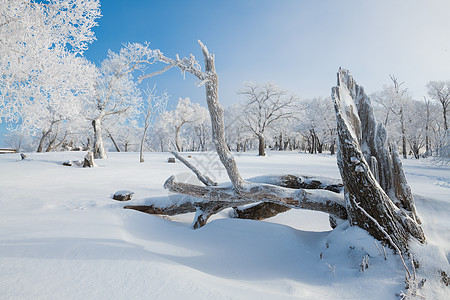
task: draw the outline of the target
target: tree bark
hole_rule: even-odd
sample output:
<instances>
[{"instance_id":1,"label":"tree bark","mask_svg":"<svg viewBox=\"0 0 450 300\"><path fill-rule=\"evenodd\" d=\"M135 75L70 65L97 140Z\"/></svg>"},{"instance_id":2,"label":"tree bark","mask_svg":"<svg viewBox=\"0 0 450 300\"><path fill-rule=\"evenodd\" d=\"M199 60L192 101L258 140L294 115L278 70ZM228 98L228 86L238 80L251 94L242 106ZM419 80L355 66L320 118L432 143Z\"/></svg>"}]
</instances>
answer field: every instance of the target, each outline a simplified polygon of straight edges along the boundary
<instances>
[{"instance_id":1,"label":"tree bark","mask_svg":"<svg viewBox=\"0 0 450 300\"><path fill-rule=\"evenodd\" d=\"M264 156L266 155L265 148L266 148L264 135L262 134L258 134L259 147L258 150L259 148L258 156Z\"/></svg>"},{"instance_id":2,"label":"tree bark","mask_svg":"<svg viewBox=\"0 0 450 300\"><path fill-rule=\"evenodd\" d=\"M229 203L228 207L252 203L261 201L273 203L292 208L300 208L325 212L334 215L343 220L347 219L347 214L342 195L325 190L307 190L301 189L295 190L267 184L248 184L246 189L236 193L233 187L203 187L174 181L174 176L172 176L165 182L164 187L172 192L191 196L209 201Z\"/></svg>"},{"instance_id":3,"label":"tree bark","mask_svg":"<svg viewBox=\"0 0 450 300\"><path fill-rule=\"evenodd\" d=\"M110 132L106 131L108 132L108 136L112 142L117 152L121 152L121 151L115 140Z\"/></svg>"},{"instance_id":4,"label":"tree bark","mask_svg":"<svg viewBox=\"0 0 450 300\"><path fill-rule=\"evenodd\" d=\"M205 78L199 78L205 81L206 99L211 120L212 126L212 135L215 146L220 159L226 170L235 190L238 191L242 189L244 184L244 181L238 171L237 165L226 144L224 124L224 111L218 99L218 76L215 70L214 54L210 54L206 46L199 41L205 61Z\"/></svg>"},{"instance_id":5,"label":"tree bark","mask_svg":"<svg viewBox=\"0 0 450 300\"><path fill-rule=\"evenodd\" d=\"M92 123L93 128L94 132L94 151L93 151L95 160L96 159L102 159L107 158L106 152L104 148L102 134L102 121L101 117L100 117L93 120Z\"/></svg>"},{"instance_id":6,"label":"tree bark","mask_svg":"<svg viewBox=\"0 0 450 300\"><path fill-rule=\"evenodd\" d=\"M192 225L195 229L205 225L209 217L223 209L230 207L234 207L234 217L237 218L261 220L271 217L284 212L291 208L283 204L279 204L271 202L260 202L250 199L245 199L235 202L227 202L227 196L224 201L186 202L165 207L158 207L155 205L149 205L127 206L123 208L136 210L150 214L163 215L174 215L192 212L197 212ZM291 175L285 175L281 176L263 176L250 179L253 182L269 184L292 189L321 189L331 191L338 194L342 192L343 186L339 181L333 179ZM337 195L341 202L341 212L345 210L344 203L341 195ZM337 216L330 214L330 221L341 219ZM235 192L230 188L224 188L230 190L230 196ZM333 228L337 225L330 222ZM244 204L252 204L254 205L248 206Z\"/></svg>"},{"instance_id":7,"label":"tree bark","mask_svg":"<svg viewBox=\"0 0 450 300\"><path fill-rule=\"evenodd\" d=\"M442 101L443 110L444 126L444 130L446 133L448 129L447 114L447 108L448 104L446 104L443 102Z\"/></svg>"},{"instance_id":8,"label":"tree bark","mask_svg":"<svg viewBox=\"0 0 450 300\"><path fill-rule=\"evenodd\" d=\"M181 127L184 124L181 124L181 125L175 128L176 129L175 132L175 142L176 150L177 152L181 152L182 151L182 147L179 139L179 134Z\"/></svg>"},{"instance_id":9,"label":"tree bark","mask_svg":"<svg viewBox=\"0 0 450 300\"><path fill-rule=\"evenodd\" d=\"M406 127L404 117L404 112L403 107L400 113L401 130L402 138L402 154L404 159L407 159L407 150L406 131Z\"/></svg>"},{"instance_id":10,"label":"tree bark","mask_svg":"<svg viewBox=\"0 0 450 300\"><path fill-rule=\"evenodd\" d=\"M361 149L362 144L370 146L364 148L382 149L386 138L385 130L381 123L376 123L370 101L362 88L356 84L347 70L340 69L338 73L338 85L332 89L332 96L335 106L338 129L338 164L345 189L344 192L349 221L351 225L363 228L376 238L389 244L394 243L391 247L407 250L410 238L414 238L421 242L425 242L425 237L422 229L416 221L416 214L412 197L404 176L398 154L395 149L391 149L392 157L388 154L387 148L379 154L374 155L378 164L379 173L383 176L393 174L398 181L384 180L382 184L377 181ZM401 198L404 196L403 200L397 199L403 207L398 208L390 198L396 196ZM393 189L398 193L388 196L387 192ZM382 188L383 184L392 189L387 191ZM371 155L368 150L365 155Z\"/></svg>"},{"instance_id":11,"label":"tree bark","mask_svg":"<svg viewBox=\"0 0 450 300\"><path fill-rule=\"evenodd\" d=\"M144 126L144 131L141 139L140 148L140 163L143 163L144 161L144 157L143 153L145 140L147 134L148 128L148 126Z\"/></svg>"},{"instance_id":12,"label":"tree bark","mask_svg":"<svg viewBox=\"0 0 450 300\"><path fill-rule=\"evenodd\" d=\"M47 147L46 152L48 152L52 151L52 150L57 148L63 144L66 140L68 133L69 132L65 131L64 135L60 142L56 144L55 145L58 135L59 131L58 130L55 134L54 138L50 141L48 146Z\"/></svg>"},{"instance_id":13,"label":"tree bark","mask_svg":"<svg viewBox=\"0 0 450 300\"><path fill-rule=\"evenodd\" d=\"M36 151L36 152L41 153L39 152L43 152L44 144L46 139L50 133L51 132L51 128L50 130L46 131L43 132L39 142L38 147Z\"/></svg>"}]
</instances>

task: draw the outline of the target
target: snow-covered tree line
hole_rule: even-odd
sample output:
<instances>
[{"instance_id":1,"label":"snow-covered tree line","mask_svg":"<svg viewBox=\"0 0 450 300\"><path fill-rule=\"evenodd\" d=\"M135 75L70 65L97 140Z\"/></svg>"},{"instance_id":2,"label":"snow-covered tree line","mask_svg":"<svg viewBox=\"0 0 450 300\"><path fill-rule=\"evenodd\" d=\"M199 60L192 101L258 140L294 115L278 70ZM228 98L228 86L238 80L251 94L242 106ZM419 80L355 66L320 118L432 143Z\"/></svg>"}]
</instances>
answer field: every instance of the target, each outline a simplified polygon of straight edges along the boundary
<instances>
[{"instance_id":1,"label":"snow-covered tree line","mask_svg":"<svg viewBox=\"0 0 450 300\"><path fill-rule=\"evenodd\" d=\"M224 112L226 141L228 146L232 151L243 152L257 149L260 155L264 155L263 148L276 150L301 151L309 153L335 153L336 145L336 123L331 98L299 99L272 83L247 83L237 92L246 98L241 102L226 107ZM432 81L427 84L427 95L421 100L415 100L397 79L391 75L391 84L384 86L382 90L371 94L376 114L386 127L391 137L397 144L403 157L421 157L441 154L445 156L448 151L448 138L444 111L447 107L450 100L450 81ZM210 135L205 135L206 147L203 147L202 139L198 135L198 125L194 125L194 120L204 114L201 123L206 132L210 130L207 112L196 104L189 119L187 109L181 103L186 100L180 100L178 106L172 111L167 112L157 125L156 140L153 147L161 151L171 150L186 151L201 151L209 149ZM183 115L184 119L177 116Z\"/></svg>"},{"instance_id":2,"label":"snow-covered tree line","mask_svg":"<svg viewBox=\"0 0 450 300\"><path fill-rule=\"evenodd\" d=\"M84 0L12 1L0 0L0 122L7 122L12 130L7 140L11 147L31 151L92 149L97 158L106 158L106 151L140 151L143 162L143 151L205 151L211 149L211 126L207 109L188 98L180 99L175 108L166 110L168 95L149 88L142 92L137 77L161 58L161 51L148 48L148 44L128 43L117 53L109 51L101 64L97 66L87 60L82 54L95 39L92 29L100 15L99 0ZM310 153L336 152L336 125L331 98L301 99L272 83L245 83L238 92L242 101L225 108L226 143L231 151L258 150L259 155L265 155L265 149L302 151ZM450 102L450 81L430 81L427 85L427 93L422 100L413 99L404 84L391 74L391 83L372 95L376 113L396 141L403 156L417 157L448 153L448 106Z\"/></svg>"}]
</instances>

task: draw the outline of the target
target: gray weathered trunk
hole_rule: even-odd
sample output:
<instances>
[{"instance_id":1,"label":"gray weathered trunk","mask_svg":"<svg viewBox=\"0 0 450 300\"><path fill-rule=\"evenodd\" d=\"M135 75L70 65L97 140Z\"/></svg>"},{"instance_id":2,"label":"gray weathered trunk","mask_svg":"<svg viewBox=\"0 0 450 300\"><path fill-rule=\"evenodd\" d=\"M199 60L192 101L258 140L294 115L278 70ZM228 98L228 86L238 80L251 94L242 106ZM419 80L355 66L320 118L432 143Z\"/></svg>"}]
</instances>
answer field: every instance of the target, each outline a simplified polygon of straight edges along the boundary
<instances>
[{"instance_id":1,"label":"gray weathered trunk","mask_svg":"<svg viewBox=\"0 0 450 300\"><path fill-rule=\"evenodd\" d=\"M258 136L259 146L259 151L258 155L260 156L264 156L266 155L265 148L266 147L265 143L265 139L263 134L259 134Z\"/></svg>"},{"instance_id":2,"label":"gray weathered trunk","mask_svg":"<svg viewBox=\"0 0 450 300\"><path fill-rule=\"evenodd\" d=\"M215 66L214 55L209 53L207 47L200 42L200 45L203 53L205 64L205 71L208 77L204 79L205 81L206 99L211 120L212 128L212 135L216 150L222 163L223 164L232 183L234 188L238 190L242 189L244 181L239 173L236 163L226 144L224 124L224 111L218 99L218 76L215 70Z\"/></svg>"},{"instance_id":3,"label":"gray weathered trunk","mask_svg":"<svg viewBox=\"0 0 450 300\"><path fill-rule=\"evenodd\" d=\"M110 132L108 132L108 136L113 144L117 152L121 152L120 148L119 147L114 138Z\"/></svg>"},{"instance_id":4,"label":"gray weathered trunk","mask_svg":"<svg viewBox=\"0 0 450 300\"><path fill-rule=\"evenodd\" d=\"M44 144L46 139L50 133L52 131L48 130L50 131L45 131L42 133L42 137L40 139L37 150L35 151L39 153L42 152L43 152Z\"/></svg>"},{"instance_id":5,"label":"gray weathered trunk","mask_svg":"<svg viewBox=\"0 0 450 300\"><path fill-rule=\"evenodd\" d=\"M335 106L338 129L338 164L345 189L345 199L350 224L363 228L376 238L390 243L389 238L402 250L408 249L408 241L412 236L421 242L425 242L425 236L418 222L413 200L410 189L406 181L398 154L394 148L388 149L386 139L386 132L383 125L375 120L370 100L364 92L363 88L357 85L348 71L340 69L338 73L338 86L332 89L332 96Z\"/></svg>"}]
</instances>

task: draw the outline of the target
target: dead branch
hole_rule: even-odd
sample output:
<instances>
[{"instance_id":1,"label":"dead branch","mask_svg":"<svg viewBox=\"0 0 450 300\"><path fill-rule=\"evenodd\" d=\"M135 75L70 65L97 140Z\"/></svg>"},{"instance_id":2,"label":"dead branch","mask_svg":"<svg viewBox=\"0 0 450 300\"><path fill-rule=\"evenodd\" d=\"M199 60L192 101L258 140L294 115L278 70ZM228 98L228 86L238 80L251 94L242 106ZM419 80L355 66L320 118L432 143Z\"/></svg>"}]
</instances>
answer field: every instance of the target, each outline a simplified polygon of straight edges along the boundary
<instances>
[{"instance_id":1,"label":"dead branch","mask_svg":"<svg viewBox=\"0 0 450 300\"><path fill-rule=\"evenodd\" d=\"M304 190L302 189L296 190L265 184L247 184L246 188L237 193L233 187L203 187L174 181L174 175L165 182L164 187L172 192L191 196L209 201L227 202L232 206L237 206L260 201L274 203L291 208L300 208L325 212L336 216L341 219L347 219L347 214L343 197L342 195L332 192L324 190Z\"/></svg>"},{"instance_id":2,"label":"dead branch","mask_svg":"<svg viewBox=\"0 0 450 300\"><path fill-rule=\"evenodd\" d=\"M209 186L217 186L217 183L215 182L210 178L206 175L202 174L198 169L185 159L177 152L173 151L172 154L187 167L191 170L204 185Z\"/></svg>"}]
</instances>

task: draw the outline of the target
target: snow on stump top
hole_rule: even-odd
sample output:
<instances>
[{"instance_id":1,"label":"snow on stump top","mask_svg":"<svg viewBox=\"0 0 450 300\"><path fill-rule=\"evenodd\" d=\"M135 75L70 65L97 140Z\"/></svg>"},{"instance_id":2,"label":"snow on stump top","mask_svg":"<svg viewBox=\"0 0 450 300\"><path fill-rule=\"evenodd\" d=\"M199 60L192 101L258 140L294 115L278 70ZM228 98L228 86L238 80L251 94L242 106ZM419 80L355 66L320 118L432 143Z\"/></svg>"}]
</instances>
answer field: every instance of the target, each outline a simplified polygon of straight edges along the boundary
<instances>
[{"instance_id":1,"label":"snow on stump top","mask_svg":"<svg viewBox=\"0 0 450 300\"><path fill-rule=\"evenodd\" d=\"M121 191L117 191L113 196L114 201L115 200L122 201L127 201L131 200L131 199L134 194L135 193L127 190L119 190Z\"/></svg>"}]
</instances>

